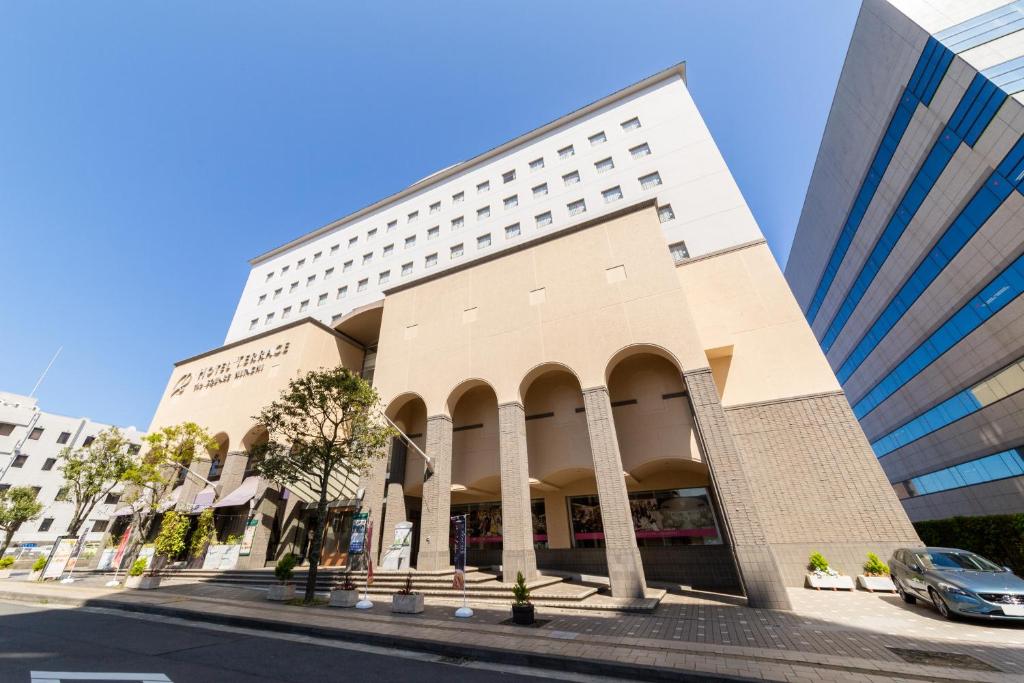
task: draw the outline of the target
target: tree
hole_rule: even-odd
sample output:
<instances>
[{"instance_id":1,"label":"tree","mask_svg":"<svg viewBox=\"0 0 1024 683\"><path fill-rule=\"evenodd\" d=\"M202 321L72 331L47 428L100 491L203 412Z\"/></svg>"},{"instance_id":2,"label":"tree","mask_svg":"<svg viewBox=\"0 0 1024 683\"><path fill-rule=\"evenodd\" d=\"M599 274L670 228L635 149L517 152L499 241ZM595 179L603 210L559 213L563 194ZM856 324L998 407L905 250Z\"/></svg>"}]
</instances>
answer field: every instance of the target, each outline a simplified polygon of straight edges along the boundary
<instances>
[{"instance_id":1,"label":"tree","mask_svg":"<svg viewBox=\"0 0 1024 683\"><path fill-rule=\"evenodd\" d=\"M132 507L133 526L136 532L129 557L133 554L149 535L160 508L176 485L180 469L189 465L197 455L215 449L217 445L215 440L200 426L192 422L184 422L180 424L161 428L143 438L148 448L140 459L135 461L123 477L130 485L130 491L122 499Z\"/></svg>"},{"instance_id":2,"label":"tree","mask_svg":"<svg viewBox=\"0 0 1024 683\"><path fill-rule=\"evenodd\" d=\"M279 398L253 418L268 431L268 442L254 449L255 469L259 474L283 486L300 482L318 495L304 601L313 601L322 546L331 478L365 474L372 459L383 456L385 447L396 433L379 419L380 399L370 384L347 368L339 367L315 370L290 381Z\"/></svg>"},{"instance_id":3,"label":"tree","mask_svg":"<svg viewBox=\"0 0 1024 683\"><path fill-rule=\"evenodd\" d=\"M90 445L76 449L66 448L61 451L59 457L68 497L75 508L66 534L77 536L79 529L98 503L123 481L126 474L132 467L134 461L128 451L130 443L115 426L99 433Z\"/></svg>"},{"instance_id":4,"label":"tree","mask_svg":"<svg viewBox=\"0 0 1024 683\"><path fill-rule=\"evenodd\" d=\"M24 522L30 521L38 517L43 508L43 504L36 500L36 491L29 487L13 487L8 489L0 490L0 529L5 533L0 545L0 557L6 551L13 536Z\"/></svg>"}]
</instances>

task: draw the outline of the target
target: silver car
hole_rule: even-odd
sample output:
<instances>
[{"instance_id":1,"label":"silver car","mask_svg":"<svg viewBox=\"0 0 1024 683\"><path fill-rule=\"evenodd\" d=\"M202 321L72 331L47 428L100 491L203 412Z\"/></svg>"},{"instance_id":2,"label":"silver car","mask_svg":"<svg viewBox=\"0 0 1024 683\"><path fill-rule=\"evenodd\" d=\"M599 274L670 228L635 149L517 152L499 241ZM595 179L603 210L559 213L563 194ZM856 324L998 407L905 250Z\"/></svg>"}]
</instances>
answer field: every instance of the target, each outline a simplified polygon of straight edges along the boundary
<instances>
[{"instance_id":1,"label":"silver car","mask_svg":"<svg viewBox=\"0 0 1024 683\"><path fill-rule=\"evenodd\" d=\"M891 576L901 598L911 605L919 599L930 601L945 618L952 619L963 616L1024 622L1024 581L1006 567L1001 567L979 555L961 549L930 547L898 549L890 560Z\"/></svg>"}]
</instances>

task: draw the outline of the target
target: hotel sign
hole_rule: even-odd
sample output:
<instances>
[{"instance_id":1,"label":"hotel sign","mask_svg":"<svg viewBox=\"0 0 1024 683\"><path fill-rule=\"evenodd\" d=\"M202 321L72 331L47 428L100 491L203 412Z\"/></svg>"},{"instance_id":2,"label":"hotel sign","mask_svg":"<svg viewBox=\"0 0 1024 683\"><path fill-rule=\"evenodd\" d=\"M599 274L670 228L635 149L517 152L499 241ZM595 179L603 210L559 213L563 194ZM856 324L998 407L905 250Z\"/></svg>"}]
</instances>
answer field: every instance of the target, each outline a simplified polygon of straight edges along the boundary
<instances>
[{"instance_id":1,"label":"hotel sign","mask_svg":"<svg viewBox=\"0 0 1024 683\"><path fill-rule=\"evenodd\" d=\"M189 372L179 378L172 388L171 396L183 395L190 387L193 392L205 390L236 379L241 379L261 373L264 369L266 361L287 354L291 342L286 342L246 354L239 355L232 360L211 365L201 369L194 374Z\"/></svg>"}]
</instances>

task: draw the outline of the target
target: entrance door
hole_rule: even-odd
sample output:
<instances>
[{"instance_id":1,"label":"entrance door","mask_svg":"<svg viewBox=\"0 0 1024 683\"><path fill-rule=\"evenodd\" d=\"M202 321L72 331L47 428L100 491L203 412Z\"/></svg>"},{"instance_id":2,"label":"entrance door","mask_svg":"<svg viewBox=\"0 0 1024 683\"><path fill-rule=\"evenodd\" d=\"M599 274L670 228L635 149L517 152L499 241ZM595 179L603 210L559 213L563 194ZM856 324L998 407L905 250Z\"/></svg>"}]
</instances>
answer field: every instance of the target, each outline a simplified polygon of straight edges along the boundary
<instances>
[{"instance_id":1,"label":"entrance door","mask_svg":"<svg viewBox=\"0 0 1024 683\"><path fill-rule=\"evenodd\" d=\"M323 549L321 555L321 564L325 566L341 566L346 564L348 559L348 549L351 532L352 514L351 508L332 508L328 510L325 527Z\"/></svg>"}]
</instances>

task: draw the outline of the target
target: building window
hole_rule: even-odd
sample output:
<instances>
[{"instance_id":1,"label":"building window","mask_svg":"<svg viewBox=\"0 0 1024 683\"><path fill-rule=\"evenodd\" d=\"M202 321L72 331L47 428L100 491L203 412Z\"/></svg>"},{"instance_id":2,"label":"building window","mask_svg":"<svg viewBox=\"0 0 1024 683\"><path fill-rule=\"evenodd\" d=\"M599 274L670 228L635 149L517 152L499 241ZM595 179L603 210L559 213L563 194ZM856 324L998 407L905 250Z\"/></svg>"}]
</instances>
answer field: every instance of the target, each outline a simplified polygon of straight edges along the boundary
<instances>
[{"instance_id":1,"label":"building window","mask_svg":"<svg viewBox=\"0 0 1024 683\"><path fill-rule=\"evenodd\" d=\"M272 271L273 272L268 272L266 275L265 282L269 282L274 276L274 272Z\"/></svg>"},{"instance_id":2,"label":"building window","mask_svg":"<svg viewBox=\"0 0 1024 683\"><path fill-rule=\"evenodd\" d=\"M141 444L130 444L127 449L129 455L136 455L140 452L141 448Z\"/></svg>"},{"instance_id":3,"label":"building window","mask_svg":"<svg viewBox=\"0 0 1024 683\"><path fill-rule=\"evenodd\" d=\"M614 169L614 163L612 158L608 157L599 161L595 163L595 167L598 173L604 173Z\"/></svg>"},{"instance_id":4,"label":"building window","mask_svg":"<svg viewBox=\"0 0 1024 683\"><path fill-rule=\"evenodd\" d=\"M57 440L57 444L66 444L70 438L71 434L70 432L61 432Z\"/></svg>"},{"instance_id":5,"label":"building window","mask_svg":"<svg viewBox=\"0 0 1024 683\"><path fill-rule=\"evenodd\" d=\"M689 254L686 245L684 241L680 241L669 245L670 254L675 262L679 262L689 258Z\"/></svg>"},{"instance_id":6,"label":"building window","mask_svg":"<svg viewBox=\"0 0 1024 683\"><path fill-rule=\"evenodd\" d=\"M478 249L483 249L489 247L491 244L491 237L489 233L477 237L477 245Z\"/></svg>"},{"instance_id":7,"label":"building window","mask_svg":"<svg viewBox=\"0 0 1024 683\"><path fill-rule=\"evenodd\" d=\"M11 465L12 467L17 468L22 468L27 460L28 455L21 454L16 456Z\"/></svg>"},{"instance_id":8,"label":"building window","mask_svg":"<svg viewBox=\"0 0 1024 683\"><path fill-rule=\"evenodd\" d=\"M339 249L339 245L335 244L337 245L333 245L330 247L329 256L333 256L337 253Z\"/></svg>"},{"instance_id":9,"label":"building window","mask_svg":"<svg viewBox=\"0 0 1024 683\"><path fill-rule=\"evenodd\" d=\"M273 299L276 299L275 300L279 298L283 290L280 287L273 292Z\"/></svg>"},{"instance_id":10,"label":"building window","mask_svg":"<svg viewBox=\"0 0 1024 683\"><path fill-rule=\"evenodd\" d=\"M265 294L261 294L258 298L257 302L257 306L259 306L263 304L267 298Z\"/></svg>"},{"instance_id":11,"label":"building window","mask_svg":"<svg viewBox=\"0 0 1024 683\"><path fill-rule=\"evenodd\" d=\"M327 269L324 274L324 280L329 279L332 277L334 270L333 266L332 268Z\"/></svg>"},{"instance_id":12,"label":"building window","mask_svg":"<svg viewBox=\"0 0 1024 683\"><path fill-rule=\"evenodd\" d=\"M386 231L388 232L392 232L393 231L397 228L397 224L398 224L397 220L392 220L387 223Z\"/></svg>"},{"instance_id":13,"label":"building window","mask_svg":"<svg viewBox=\"0 0 1024 683\"><path fill-rule=\"evenodd\" d=\"M393 254L394 248L394 244L385 245L382 251L382 257L386 258Z\"/></svg>"},{"instance_id":14,"label":"building window","mask_svg":"<svg viewBox=\"0 0 1024 683\"><path fill-rule=\"evenodd\" d=\"M436 265L438 261L438 257L437 253L426 255L425 260L425 267L430 268Z\"/></svg>"},{"instance_id":15,"label":"building window","mask_svg":"<svg viewBox=\"0 0 1024 683\"><path fill-rule=\"evenodd\" d=\"M92 528L92 532L105 532L108 526L108 520L96 520Z\"/></svg>"},{"instance_id":16,"label":"building window","mask_svg":"<svg viewBox=\"0 0 1024 683\"><path fill-rule=\"evenodd\" d=\"M675 215L672 209L671 205L663 205L658 208L658 216L661 223L665 223L674 219Z\"/></svg>"},{"instance_id":17,"label":"building window","mask_svg":"<svg viewBox=\"0 0 1024 683\"><path fill-rule=\"evenodd\" d=\"M660 547L671 545L720 545L722 541L708 491L705 487L635 492L628 492L629 508L636 511L633 521L637 544L641 547L649 546ZM568 498L572 545L577 548L592 547L604 547L605 543L602 523L599 496L574 496ZM685 509L685 513L655 512L655 516L659 521L655 524L650 524L650 511L672 511Z\"/></svg>"},{"instance_id":18,"label":"building window","mask_svg":"<svg viewBox=\"0 0 1024 683\"><path fill-rule=\"evenodd\" d=\"M0 436L9 436L13 432L15 425L8 423L0 423Z\"/></svg>"},{"instance_id":19,"label":"building window","mask_svg":"<svg viewBox=\"0 0 1024 683\"><path fill-rule=\"evenodd\" d=\"M95 440L95 436L89 436L85 438L83 442L83 446L87 447L91 445L94 441Z\"/></svg>"},{"instance_id":20,"label":"building window","mask_svg":"<svg viewBox=\"0 0 1024 683\"><path fill-rule=\"evenodd\" d=\"M288 319L290 316L292 308L291 306L287 306L289 307L285 307L282 311L282 319Z\"/></svg>"},{"instance_id":21,"label":"building window","mask_svg":"<svg viewBox=\"0 0 1024 683\"><path fill-rule=\"evenodd\" d=\"M490 188L489 181L484 181L476 185L477 193L486 193Z\"/></svg>"},{"instance_id":22,"label":"building window","mask_svg":"<svg viewBox=\"0 0 1024 683\"><path fill-rule=\"evenodd\" d=\"M316 275L311 275L307 277L306 283L306 287L310 287L315 281L316 279Z\"/></svg>"},{"instance_id":23,"label":"building window","mask_svg":"<svg viewBox=\"0 0 1024 683\"><path fill-rule=\"evenodd\" d=\"M547 183L543 183L539 185L532 188L533 197L536 198L547 195L548 193L548 188Z\"/></svg>"},{"instance_id":24,"label":"building window","mask_svg":"<svg viewBox=\"0 0 1024 683\"><path fill-rule=\"evenodd\" d=\"M430 214L435 214L441 211L441 202L436 202L430 205L429 210Z\"/></svg>"},{"instance_id":25,"label":"building window","mask_svg":"<svg viewBox=\"0 0 1024 683\"><path fill-rule=\"evenodd\" d=\"M573 171L569 173L562 176L563 181L566 186L571 186L580 183L580 176L578 171Z\"/></svg>"},{"instance_id":26,"label":"building window","mask_svg":"<svg viewBox=\"0 0 1024 683\"><path fill-rule=\"evenodd\" d=\"M570 216L574 216L585 212L586 210L585 200L581 199L567 204L567 209Z\"/></svg>"},{"instance_id":27,"label":"building window","mask_svg":"<svg viewBox=\"0 0 1024 683\"><path fill-rule=\"evenodd\" d=\"M453 204L458 204L463 202L465 198L463 190L459 192L452 195L452 200Z\"/></svg>"},{"instance_id":28,"label":"building window","mask_svg":"<svg viewBox=\"0 0 1024 683\"><path fill-rule=\"evenodd\" d=\"M599 132L591 136L590 135L588 139L591 145L594 146L601 144L607 141L607 138L603 130Z\"/></svg>"},{"instance_id":29,"label":"building window","mask_svg":"<svg viewBox=\"0 0 1024 683\"><path fill-rule=\"evenodd\" d=\"M490 216L490 209L488 205L477 210L477 220L482 221Z\"/></svg>"},{"instance_id":30,"label":"building window","mask_svg":"<svg viewBox=\"0 0 1024 683\"><path fill-rule=\"evenodd\" d=\"M283 266L281 270L281 275L284 276L289 270L290 266L286 266Z\"/></svg>"},{"instance_id":31,"label":"building window","mask_svg":"<svg viewBox=\"0 0 1024 683\"><path fill-rule=\"evenodd\" d=\"M297 262L296 266L297 270L302 268L305 264L305 259L301 259Z\"/></svg>"},{"instance_id":32,"label":"building window","mask_svg":"<svg viewBox=\"0 0 1024 683\"><path fill-rule=\"evenodd\" d=\"M39 532L45 532L49 531L54 521L54 518L44 518L41 523L38 529Z\"/></svg>"},{"instance_id":33,"label":"building window","mask_svg":"<svg viewBox=\"0 0 1024 683\"><path fill-rule=\"evenodd\" d=\"M367 288L368 283L368 279L364 278L357 283L357 293L365 291Z\"/></svg>"},{"instance_id":34,"label":"building window","mask_svg":"<svg viewBox=\"0 0 1024 683\"><path fill-rule=\"evenodd\" d=\"M655 172L650 174L643 176L638 179L643 190L654 188L662 184L659 172Z\"/></svg>"},{"instance_id":35,"label":"building window","mask_svg":"<svg viewBox=\"0 0 1024 683\"><path fill-rule=\"evenodd\" d=\"M312 262L315 263L321 258L322 254L322 252L317 252L313 255L313 259Z\"/></svg>"},{"instance_id":36,"label":"building window","mask_svg":"<svg viewBox=\"0 0 1024 683\"><path fill-rule=\"evenodd\" d=\"M40 427L34 427L29 435L29 440L39 440L44 432L44 429Z\"/></svg>"},{"instance_id":37,"label":"building window","mask_svg":"<svg viewBox=\"0 0 1024 683\"><path fill-rule=\"evenodd\" d=\"M516 223L505 227L505 239L512 239L517 237L521 234L520 223Z\"/></svg>"},{"instance_id":38,"label":"building window","mask_svg":"<svg viewBox=\"0 0 1024 683\"><path fill-rule=\"evenodd\" d=\"M379 273L378 280L378 284L385 284L389 282L390 276L390 270Z\"/></svg>"},{"instance_id":39,"label":"building window","mask_svg":"<svg viewBox=\"0 0 1024 683\"><path fill-rule=\"evenodd\" d=\"M415 221L418 217L418 211L414 211L410 213L409 213L407 217L407 223L411 223Z\"/></svg>"},{"instance_id":40,"label":"building window","mask_svg":"<svg viewBox=\"0 0 1024 683\"><path fill-rule=\"evenodd\" d=\"M337 299L342 299L346 297L347 293L347 285L342 287L338 288L336 296Z\"/></svg>"},{"instance_id":41,"label":"building window","mask_svg":"<svg viewBox=\"0 0 1024 683\"><path fill-rule=\"evenodd\" d=\"M611 203L622 199L623 195L620 186L615 186L615 187L602 191L602 196L604 199L605 203Z\"/></svg>"},{"instance_id":42,"label":"building window","mask_svg":"<svg viewBox=\"0 0 1024 683\"><path fill-rule=\"evenodd\" d=\"M634 117L626 121L621 124L621 128L625 131L630 131L641 128L641 124L638 118Z\"/></svg>"},{"instance_id":43,"label":"building window","mask_svg":"<svg viewBox=\"0 0 1024 683\"><path fill-rule=\"evenodd\" d=\"M56 458L47 458L44 462L42 467L42 471L50 471L54 466L56 462Z\"/></svg>"},{"instance_id":44,"label":"building window","mask_svg":"<svg viewBox=\"0 0 1024 683\"><path fill-rule=\"evenodd\" d=\"M458 243L460 244L455 245L450 248L450 258L453 259L458 258L462 256L464 252L464 248L462 243Z\"/></svg>"},{"instance_id":45,"label":"building window","mask_svg":"<svg viewBox=\"0 0 1024 683\"><path fill-rule=\"evenodd\" d=\"M333 325L338 323L344 316L344 314L336 314L332 315L331 320L331 324Z\"/></svg>"},{"instance_id":46,"label":"building window","mask_svg":"<svg viewBox=\"0 0 1024 683\"><path fill-rule=\"evenodd\" d=\"M275 315L276 314L272 312L265 315L264 325L270 325L274 319Z\"/></svg>"},{"instance_id":47,"label":"building window","mask_svg":"<svg viewBox=\"0 0 1024 683\"><path fill-rule=\"evenodd\" d=\"M70 489L69 487L61 487L58 491L55 497L55 502L64 502L68 500Z\"/></svg>"},{"instance_id":48,"label":"building window","mask_svg":"<svg viewBox=\"0 0 1024 683\"><path fill-rule=\"evenodd\" d=\"M545 167L545 163L543 157L541 157L529 162L529 167L531 171L537 171L542 169Z\"/></svg>"},{"instance_id":49,"label":"building window","mask_svg":"<svg viewBox=\"0 0 1024 683\"><path fill-rule=\"evenodd\" d=\"M407 262L401 266L401 275L406 276L411 275L413 271L413 262Z\"/></svg>"},{"instance_id":50,"label":"building window","mask_svg":"<svg viewBox=\"0 0 1024 683\"><path fill-rule=\"evenodd\" d=\"M296 281L292 283L291 283L289 287L289 293L293 293L297 290L298 286L298 282Z\"/></svg>"},{"instance_id":51,"label":"building window","mask_svg":"<svg viewBox=\"0 0 1024 683\"><path fill-rule=\"evenodd\" d=\"M354 247L355 247L358 241L358 236L354 236L349 239L348 244L348 248L350 249Z\"/></svg>"},{"instance_id":52,"label":"building window","mask_svg":"<svg viewBox=\"0 0 1024 683\"><path fill-rule=\"evenodd\" d=\"M416 242L416 235L411 235L413 236L406 237L404 241L404 249L410 249L414 247Z\"/></svg>"},{"instance_id":53,"label":"building window","mask_svg":"<svg viewBox=\"0 0 1024 683\"><path fill-rule=\"evenodd\" d=\"M362 265L366 265L372 262L373 257L373 253L371 252L367 253L362 256Z\"/></svg>"},{"instance_id":54,"label":"building window","mask_svg":"<svg viewBox=\"0 0 1024 683\"><path fill-rule=\"evenodd\" d=\"M553 221L551 212L550 211L537 215L535 218L537 228L542 228L551 225L552 221Z\"/></svg>"},{"instance_id":55,"label":"building window","mask_svg":"<svg viewBox=\"0 0 1024 683\"><path fill-rule=\"evenodd\" d=\"M570 145L558 150L559 159L564 160L574 156L575 152L573 145Z\"/></svg>"},{"instance_id":56,"label":"building window","mask_svg":"<svg viewBox=\"0 0 1024 683\"><path fill-rule=\"evenodd\" d=\"M300 313L305 312L308 308L309 304L309 300L303 300L300 304L299 311Z\"/></svg>"},{"instance_id":57,"label":"building window","mask_svg":"<svg viewBox=\"0 0 1024 683\"><path fill-rule=\"evenodd\" d=\"M508 183L514 181L516 178L516 174L515 170L511 170L502 174L503 183Z\"/></svg>"},{"instance_id":58,"label":"building window","mask_svg":"<svg viewBox=\"0 0 1024 683\"><path fill-rule=\"evenodd\" d=\"M347 272L353 267L353 260L349 260L343 263L343 269L342 273Z\"/></svg>"},{"instance_id":59,"label":"building window","mask_svg":"<svg viewBox=\"0 0 1024 683\"><path fill-rule=\"evenodd\" d=\"M431 240L435 239L439 237L439 226L431 227L427 232L427 240Z\"/></svg>"},{"instance_id":60,"label":"building window","mask_svg":"<svg viewBox=\"0 0 1024 683\"><path fill-rule=\"evenodd\" d=\"M121 494L117 493L108 493L105 497L103 504L108 505L113 505L118 503L120 499Z\"/></svg>"},{"instance_id":61,"label":"building window","mask_svg":"<svg viewBox=\"0 0 1024 683\"><path fill-rule=\"evenodd\" d=\"M464 217L462 216L451 219L451 226L452 230L456 230L462 228L464 224Z\"/></svg>"},{"instance_id":62,"label":"building window","mask_svg":"<svg viewBox=\"0 0 1024 683\"><path fill-rule=\"evenodd\" d=\"M504 209L509 210L518 207L518 195L513 195L508 197L503 200Z\"/></svg>"},{"instance_id":63,"label":"building window","mask_svg":"<svg viewBox=\"0 0 1024 683\"><path fill-rule=\"evenodd\" d=\"M258 324L258 318L256 319L252 319L250 322L249 330L252 330L256 328Z\"/></svg>"},{"instance_id":64,"label":"building window","mask_svg":"<svg viewBox=\"0 0 1024 683\"><path fill-rule=\"evenodd\" d=\"M322 306L326 305L328 298L328 293L324 293L318 296L318 306Z\"/></svg>"},{"instance_id":65,"label":"building window","mask_svg":"<svg viewBox=\"0 0 1024 683\"><path fill-rule=\"evenodd\" d=\"M378 231L376 228L374 228L367 231L367 239L368 241L374 239Z\"/></svg>"}]
</instances>

